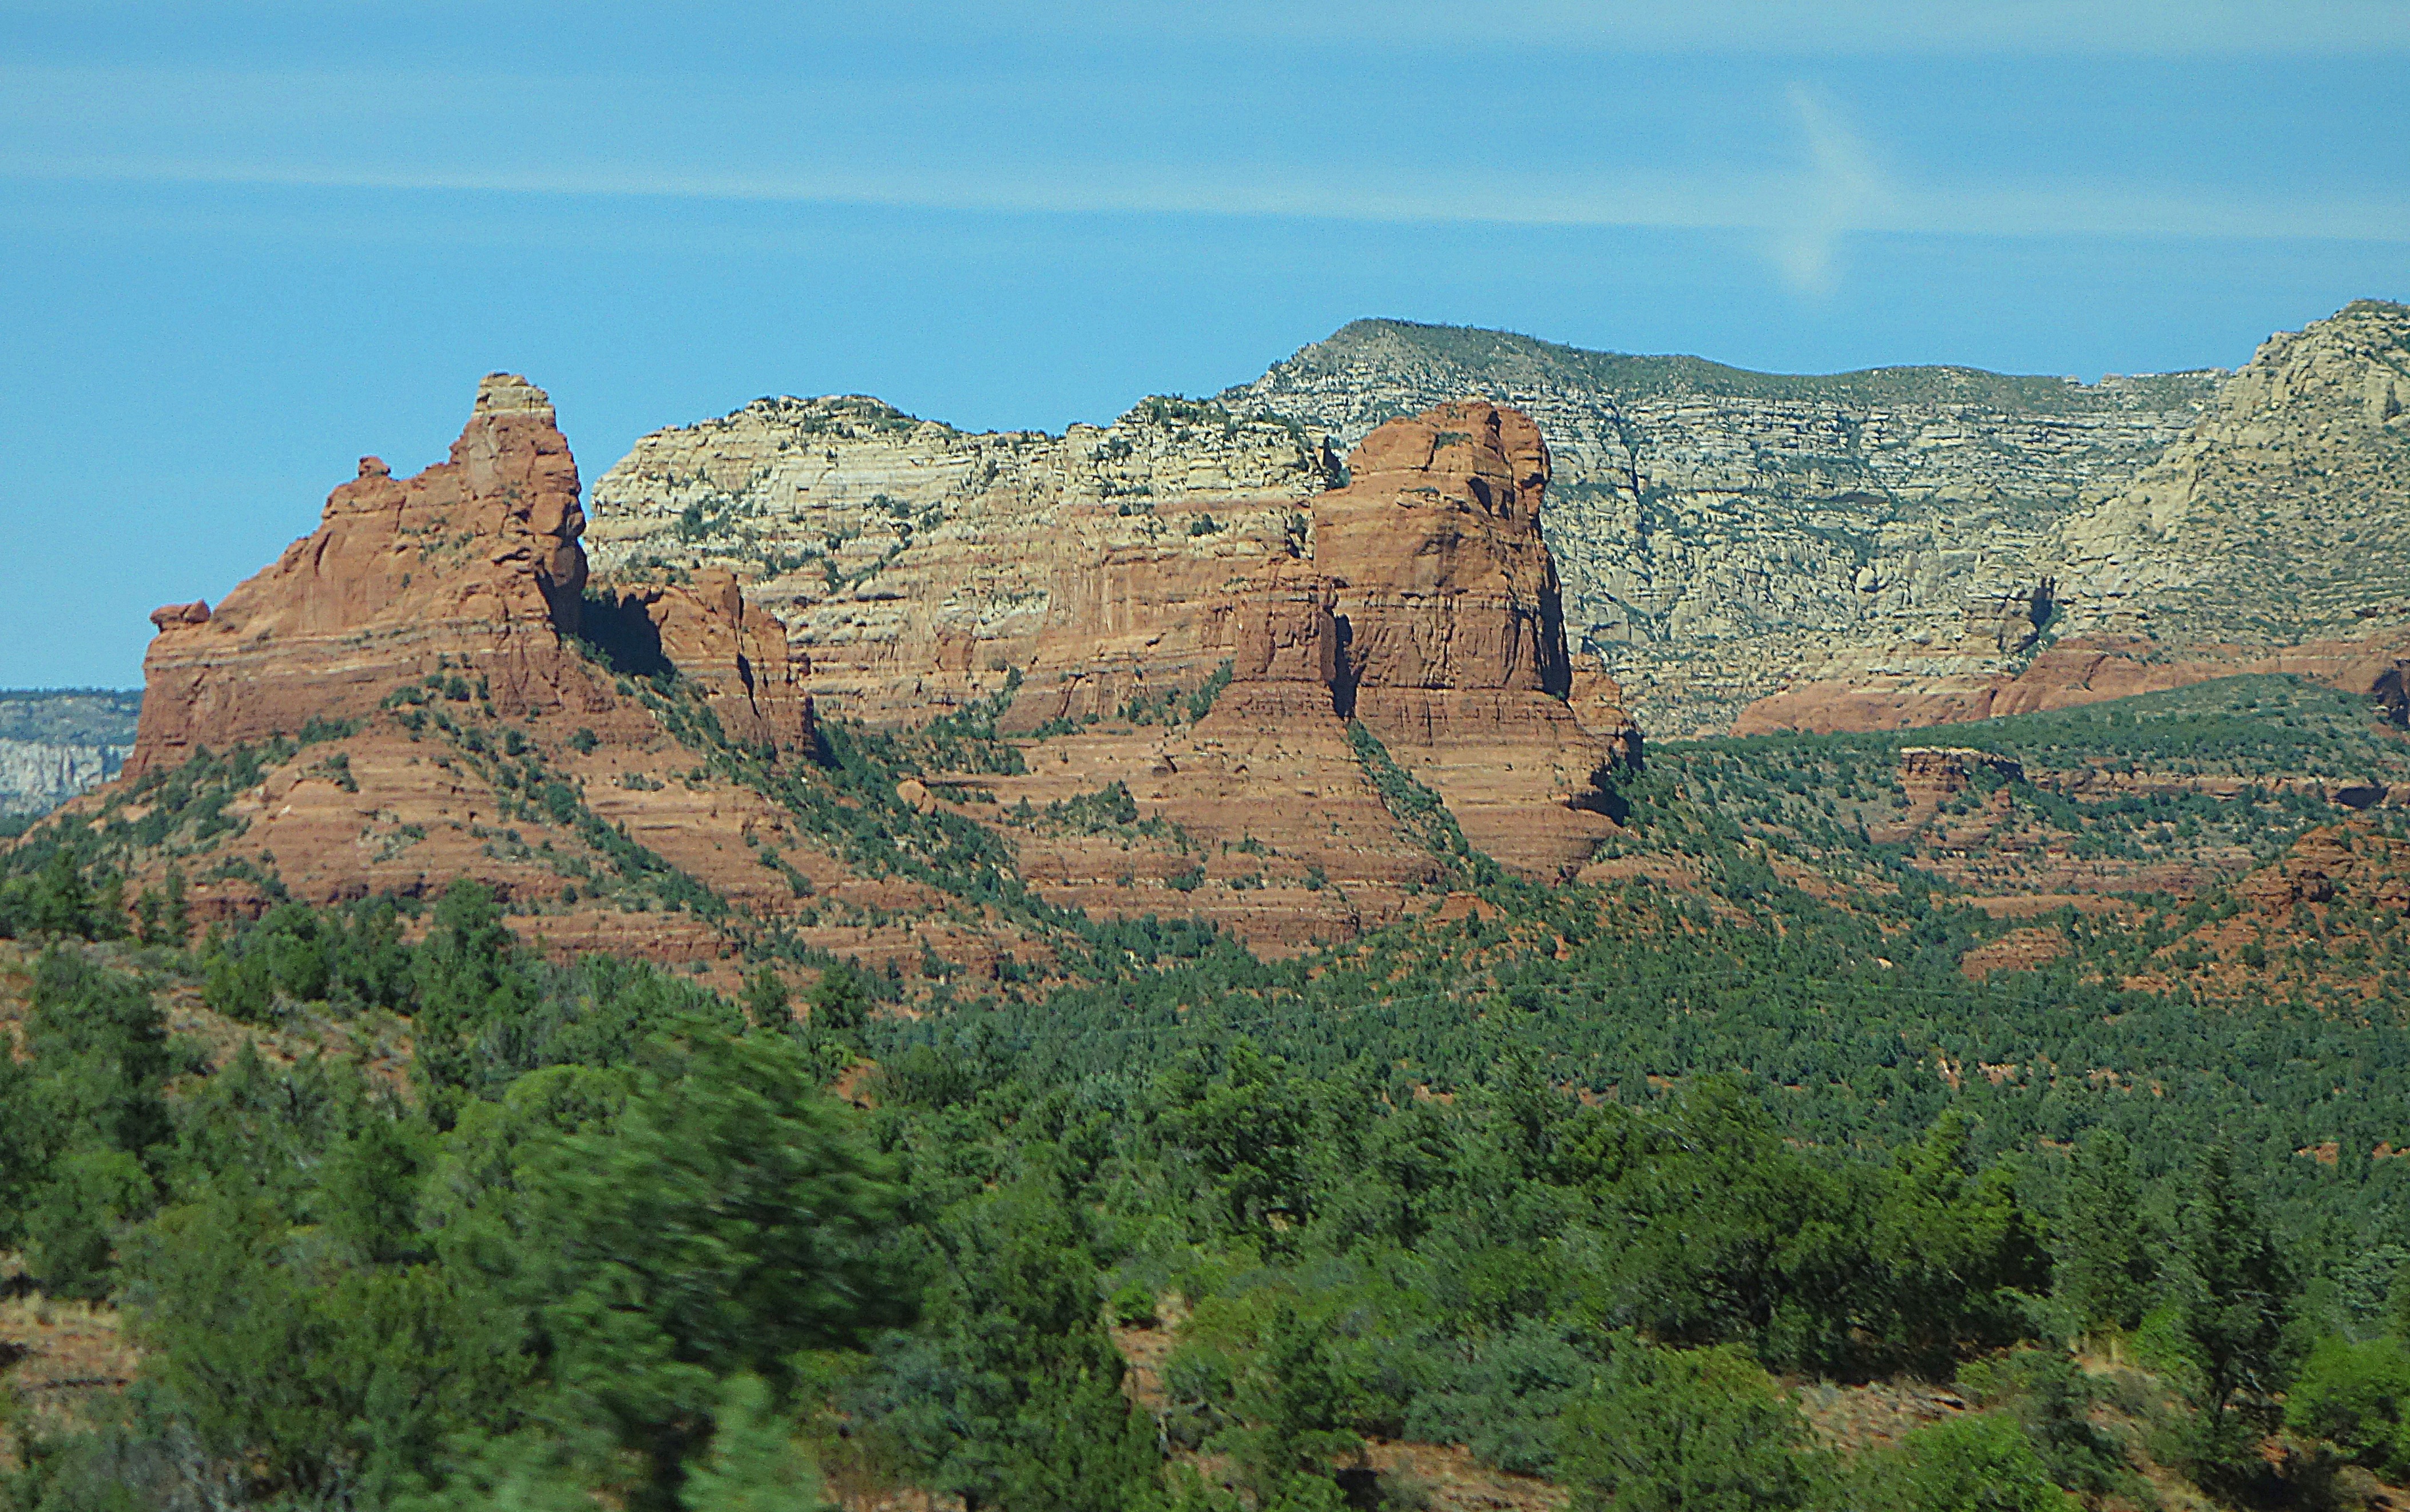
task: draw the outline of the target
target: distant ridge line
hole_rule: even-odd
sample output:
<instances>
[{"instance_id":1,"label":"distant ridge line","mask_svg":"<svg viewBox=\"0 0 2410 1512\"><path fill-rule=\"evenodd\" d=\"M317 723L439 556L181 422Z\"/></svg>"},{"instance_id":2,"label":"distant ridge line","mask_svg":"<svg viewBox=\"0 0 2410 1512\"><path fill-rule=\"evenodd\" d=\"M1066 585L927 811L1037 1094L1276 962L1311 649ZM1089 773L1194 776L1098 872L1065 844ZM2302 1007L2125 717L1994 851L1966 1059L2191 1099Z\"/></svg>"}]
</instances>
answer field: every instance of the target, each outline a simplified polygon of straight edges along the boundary
<instances>
[{"instance_id":1,"label":"distant ridge line","mask_svg":"<svg viewBox=\"0 0 2410 1512\"><path fill-rule=\"evenodd\" d=\"M2063 376L2007 374L1957 364L1888 365L1828 374L1764 373L1693 356L1632 354L1584 348L1517 332L1383 317L1355 319L1273 367L1271 373L1338 373L1367 363L1394 367L1401 358L1465 371L1494 382L1570 382L1637 397L1674 395L1869 403L1940 400L2044 414L2096 413L2198 401L2228 370L2214 367L2155 374L2112 375L2094 385ZM1223 398L1241 399L1262 385L1261 378L1225 389Z\"/></svg>"}]
</instances>

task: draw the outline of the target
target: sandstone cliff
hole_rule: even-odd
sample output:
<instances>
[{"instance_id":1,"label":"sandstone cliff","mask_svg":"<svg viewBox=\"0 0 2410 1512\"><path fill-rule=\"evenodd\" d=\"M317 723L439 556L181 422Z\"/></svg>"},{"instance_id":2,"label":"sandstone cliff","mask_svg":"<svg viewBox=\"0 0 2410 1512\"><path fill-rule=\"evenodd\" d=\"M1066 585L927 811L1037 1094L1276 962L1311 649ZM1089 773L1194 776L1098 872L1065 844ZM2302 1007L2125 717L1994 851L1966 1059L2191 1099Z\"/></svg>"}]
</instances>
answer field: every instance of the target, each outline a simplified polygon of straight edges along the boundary
<instances>
[{"instance_id":1,"label":"sandstone cliff","mask_svg":"<svg viewBox=\"0 0 2410 1512\"><path fill-rule=\"evenodd\" d=\"M181 761L188 754L298 732L312 720L341 720L371 714L396 685L450 667L480 679L494 707L510 717L545 708L606 706L562 637L575 632L585 573L577 472L545 396L522 379L496 373L480 385L471 419L446 461L401 482L375 457L361 458L357 478L329 495L319 528L212 608L205 601L160 609L152 617L159 631L145 657L146 693L131 771L138 774Z\"/></svg>"},{"instance_id":2,"label":"sandstone cliff","mask_svg":"<svg viewBox=\"0 0 2410 1512\"><path fill-rule=\"evenodd\" d=\"M723 953L733 909L773 919L811 886L806 872L759 861L765 846L793 843L792 821L762 796L694 762L684 742L702 723L758 762L795 763L817 749L815 716L781 625L747 608L725 574L589 599L577 470L545 395L521 378L487 377L448 460L400 481L373 457L327 499L318 529L212 607L201 601L159 610L129 778L69 807L93 823L137 882L155 882L170 865L195 871L194 915L201 922L255 911L277 887L310 901L438 891L457 876L487 881L535 933L559 945L613 945L671 959Z\"/></svg>"},{"instance_id":3,"label":"sandstone cliff","mask_svg":"<svg viewBox=\"0 0 2410 1512\"><path fill-rule=\"evenodd\" d=\"M2407 607L2403 396L2410 391L2410 311L2363 300L2301 332L2278 334L2243 370L2076 383L1948 369L1885 369L1822 378L1756 374L1691 359L1597 354L1496 333L1360 321L1221 398L1241 414L1285 414L1344 440L1446 394L1476 392L1532 413L1559 460L1548 534L1563 579L1570 640L1598 649L1657 734L1925 723L2083 702L2247 670L2307 670L2364 690L2403 682L2392 650Z\"/></svg>"},{"instance_id":4,"label":"sandstone cliff","mask_svg":"<svg viewBox=\"0 0 2410 1512\"><path fill-rule=\"evenodd\" d=\"M1685 357L1645 357L1590 352L1502 333L1365 320L1301 351L1221 400L1241 414L1284 414L1350 443L1385 419L1468 392L1519 408L1536 419L1556 461L1546 534L1561 578L1569 642L1602 653L1642 722L1662 737L1722 730L1747 702L1776 690L1808 662L1849 650L1946 655L1952 673L1987 673L2029 646L2050 615L2054 590L2034 553L2085 496L2122 487L2193 423L2215 381L2206 372L2078 384L1947 368L1892 368L1822 378L1757 373Z\"/></svg>"},{"instance_id":5,"label":"sandstone cliff","mask_svg":"<svg viewBox=\"0 0 2410 1512\"><path fill-rule=\"evenodd\" d=\"M2243 672L2292 672L2384 700L2401 719L2410 704L2410 434L2398 398L2410 385L2410 307L2363 300L2300 333L2280 333L2217 389L2209 409L2164 454L2120 487L2087 489L2080 505L2025 550L2026 575L2048 589L2047 611L2034 617L2039 654L1993 662L1951 644L1878 647L1840 646L1794 668L1794 685L1745 709L1735 730L1876 728L2010 714L2166 689Z\"/></svg>"},{"instance_id":6,"label":"sandstone cliff","mask_svg":"<svg viewBox=\"0 0 2410 1512\"><path fill-rule=\"evenodd\" d=\"M1059 711L1073 718L1116 708L1137 691L1137 662L1164 660L1137 626L1170 603L1199 604L1232 576L1302 549L1305 501L1325 484L1328 463L1294 425L1239 419L1216 405L1151 399L1109 427L1073 426L1066 434L970 433L910 417L870 399L762 400L726 417L650 434L595 485L591 538L597 570L633 583L719 566L745 578L748 599L786 623L811 663L809 688L825 709L878 723L919 723L939 709L996 691L1016 667L1073 674ZM1169 669L1192 684L1212 667Z\"/></svg>"},{"instance_id":7,"label":"sandstone cliff","mask_svg":"<svg viewBox=\"0 0 2410 1512\"><path fill-rule=\"evenodd\" d=\"M966 439L848 403L755 406L706 435L743 442L741 488L698 531L669 471L670 503L630 506L631 469L602 517L675 520L665 538L588 583L575 464L544 396L521 378L487 378L449 460L402 480L371 458L327 500L318 529L223 599L161 609L129 777L68 807L138 888L184 873L196 923L250 914L283 893L312 901L438 891L457 876L486 881L526 930L558 948L624 948L730 974L773 952L1014 979L1010 962L1049 960L1063 927L1038 901L1105 914L1194 915L1277 952L1439 906L1476 864L1430 790L1455 807L1472 844L1537 876L1570 874L1607 829L1591 781L1638 747L1610 678L1569 662L1541 519L1548 454L1529 419L1476 401L1384 428L1356 452L1348 487L1322 487L1338 469L1285 425L1246 425L1198 405L1141 407L1120 435ZM823 539L815 572L762 559L780 466L824 467L833 452L862 501L792 505L819 523L882 518L895 529L850 578L845 540ZM664 433L644 450L713 474L717 443ZM821 686L874 725L824 726L813 698ZM921 514L888 490L920 486Z\"/></svg>"},{"instance_id":8,"label":"sandstone cliff","mask_svg":"<svg viewBox=\"0 0 2410 1512\"><path fill-rule=\"evenodd\" d=\"M1540 527L1550 460L1531 418L1475 401L1378 429L1342 466L1281 419L1249 419L1189 400L1148 400L1105 430L1077 427L1066 437L975 437L850 399L757 401L729 418L647 437L595 487L595 536L606 580L639 594L678 574L745 573L745 599L792 626L817 705L886 726L910 726L1015 681L1000 729L1047 743L1027 781L980 781L1005 803L1063 803L1118 780L1153 814L1203 842L1284 849L1294 865L1271 876L1348 879L1330 897L1254 899L1226 921L1248 932L1333 934L1397 910L1400 883L1436 877L1419 838L1402 836L1346 733L1358 718L1403 766L1451 802L1473 843L1543 877L1578 866L1607 822L1590 808L1595 773L1640 749L1611 677L1566 654L1560 589ZM1134 902L1096 889L1081 836L1014 835L1025 872L1077 907L1117 912Z\"/></svg>"},{"instance_id":9,"label":"sandstone cliff","mask_svg":"<svg viewBox=\"0 0 2410 1512\"><path fill-rule=\"evenodd\" d=\"M1724 730L1760 699L1741 728L1935 721L2162 688L2214 674L2166 669L2316 641L2355 644L2303 655L2357 663L2378 648L2356 644L2397 594L2373 524L2335 518L2337 502L2376 487L2379 520L2392 517L2378 439L2401 429L2401 307L2364 303L2272 346L2230 381L2213 371L2080 383L1942 368L1892 368L1822 378L1757 374L1689 358L1616 356L1489 332L1360 321L1210 404L1150 400L1110 427L1050 436L964 434L864 400L762 400L724 420L650 436L596 487L598 561L628 575L727 566L812 649L814 691L827 705L891 722L994 689L1012 666L1042 668L1065 719L1112 711L1141 691L1142 665L1166 652L1123 606L1141 600L1207 602L1231 572L1314 552L1311 498L1343 474L1331 457L1384 422L1474 392L1533 415L1554 458L1546 529L1575 676L1604 671L1661 736ZM2215 500L2248 496L2258 545L2225 552L2236 517ZM1192 684L1210 659L1171 669Z\"/></svg>"},{"instance_id":10,"label":"sandstone cliff","mask_svg":"<svg viewBox=\"0 0 2410 1512\"><path fill-rule=\"evenodd\" d=\"M632 669L673 671L696 688L724 732L741 745L771 749L810 750L818 744L814 705L803 684L810 670L809 658L791 647L784 625L765 610L748 610L735 575L720 568L695 573L690 585L647 585L586 604L587 632Z\"/></svg>"},{"instance_id":11,"label":"sandstone cliff","mask_svg":"<svg viewBox=\"0 0 2410 1512\"><path fill-rule=\"evenodd\" d=\"M1314 566L1334 582L1335 702L1340 714L1358 720L1442 792L1476 844L1531 871L1550 872L1577 865L1606 825L1582 810L1601 768L1638 756L1637 733L1604 684L1591 684L1591 728L1575 714L1557 574L1541 528L1551 458L1530 417L1479 400L1444 404L1415 419L1386 423L1367 437L1348 460L1350 484L1315 501Z\"/></svg>"}]
</instances>

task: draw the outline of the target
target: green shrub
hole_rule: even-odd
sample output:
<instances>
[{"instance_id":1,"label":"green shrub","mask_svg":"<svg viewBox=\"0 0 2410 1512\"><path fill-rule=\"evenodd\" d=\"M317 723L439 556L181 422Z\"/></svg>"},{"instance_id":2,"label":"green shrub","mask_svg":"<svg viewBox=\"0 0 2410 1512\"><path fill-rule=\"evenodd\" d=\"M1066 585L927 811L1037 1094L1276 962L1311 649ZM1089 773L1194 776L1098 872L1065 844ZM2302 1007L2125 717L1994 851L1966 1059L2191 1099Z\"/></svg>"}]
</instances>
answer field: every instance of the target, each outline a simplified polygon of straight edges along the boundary
<instances>
[{"instance_id":1,"label":"green shrub","mask_svg":"<svg viewBox=\"0 0 2410 1512\"><path fill-rule=\"evenodd\" d=\"M2384 1476L2410 1469L2410 1348L2391 1335L2359 1343L2330 1335L2316 1343L2287 1394L2285 1425L2296 1433L2330 1442L2355 1461Z\"/></svg>"},{"instance_id":2,"label":"green shrub","mask_svg":"<svg viewBox=\"0 0 2410 1512\"><path fill-rule=\"evenodd\" d=\"M156 1203L156 1190L138 1159L124 1151L99 1146L72 1150L56 1162L51 1179L27 1218L28 1265L48 1294L97 1300L112 1289L114 1250L123 1226L147 1214Z\"/></svg>"},{"instance_id":3,"label":"green shrub","mask_svg":"<svg viewBox=\"0 0 2410 1512\"><path fill-rule=\"evenodd\" d=\"M2017 1425L2005 1417L1985 1413L1950 1418L1915 1430L1895 1447L1868 1451L1852 1470L1851 1507L1866 1512L2075 1512L2083 1505L2053 1483L2044 1464Z\"/></svg>"},{"instance_id":4,"label":"green shrub","mask_svg":"<svg viewBox=\"0 0 2410 1512\"><path fill-rule=\"evenodd\" d=\"M1982 1406L2000 1409L2019 1425L2053 1481L2062 1488L2095 1499L2118 1491L2131 1495L2139 1490L2123 1444L2091 1421L2096 1386L2067 1353L2057 1348L2026 1347L1970 1364L1959 1373L1957 1384Z\"/></svg>"},{"instance_id":5,"label":"green shrub","mask_svg":"<svg viewBox=\"0 0 2410 1512\"><path fill-rule=\"evenodd\" d=\"M1108 1308L1116 1325L1126 1328L1154 1328L1158 1321L1154 1295L1149 1289L1134 1281L1117 1288L1109 1299Z\"/></svg>"},{"instance_id":6,"label":"green shrub","mask_svg":"<svg viewBox=\"0 0 2410 1512\"><path fill-rule=\"evenodd\" d=\"M1659 1349L1627 1334L1619 1339L1609 1367L1559 1421L1559 1470L1577 1512L1757 1512L1812 1505L1822 1476L1822 1462L1808 1449L1808 1425L1789 1395L1749 1357L1732 1345L1688 1351Z\"/></svg>"},{"instance_id":7,"label":"green shrub","mask_svg":"<svg viewBox=\"0 0 2410 1512\"><path fill-rule=\"evenodd\" d=\"M107 877L96 890L88 880L74 853L63 846L51 851L37 871L0 882L0 938L54 936L95 939L115 938L126 932L121 879Z\"/></svg>"}]
</instances>

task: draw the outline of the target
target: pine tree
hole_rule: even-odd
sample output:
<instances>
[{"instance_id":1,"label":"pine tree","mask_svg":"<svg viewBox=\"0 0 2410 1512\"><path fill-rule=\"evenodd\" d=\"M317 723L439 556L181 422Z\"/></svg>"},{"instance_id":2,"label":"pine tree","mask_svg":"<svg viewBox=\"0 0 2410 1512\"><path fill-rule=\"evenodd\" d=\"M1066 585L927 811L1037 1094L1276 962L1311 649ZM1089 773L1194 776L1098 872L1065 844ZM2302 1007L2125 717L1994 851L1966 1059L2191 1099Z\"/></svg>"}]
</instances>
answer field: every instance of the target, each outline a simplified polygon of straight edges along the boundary
<instances>
[{"instance_id":1,"label":"pine tree","mask_svg":"<svg viewBox=\"0 0 2410 1512\"><path fill-rule=\"evenodd\" d=\"M2144 1311L2156 1268L2149 1231L2140 1209L2141 1195L2128 1144L2114 1130L2098 1129L2087 1137L2071 1165L2065 1215L2053 1238L2057 1291L2082 1330L2095 1335L2135 1328Z\"/></svg>"},{"instance_id":2,"label":"pine tree","mask_svg":"<svg viewBox=\"0 0 2410 1512\"><path fill-rule=\"evenodd\" d=\"M2205 1449L2213 1460L2241 1454L2258 1430L2272 1424L2288 1303L2294 1293L2294 1278L2258 1211L2233 1173L2231 1152L2221 1143L2204 1156L2184 1213L2178 1258L2169 1269L2165 1287L2181 1316L2184 1337L2200 1374Z\"/></svg>"}]
</instances>

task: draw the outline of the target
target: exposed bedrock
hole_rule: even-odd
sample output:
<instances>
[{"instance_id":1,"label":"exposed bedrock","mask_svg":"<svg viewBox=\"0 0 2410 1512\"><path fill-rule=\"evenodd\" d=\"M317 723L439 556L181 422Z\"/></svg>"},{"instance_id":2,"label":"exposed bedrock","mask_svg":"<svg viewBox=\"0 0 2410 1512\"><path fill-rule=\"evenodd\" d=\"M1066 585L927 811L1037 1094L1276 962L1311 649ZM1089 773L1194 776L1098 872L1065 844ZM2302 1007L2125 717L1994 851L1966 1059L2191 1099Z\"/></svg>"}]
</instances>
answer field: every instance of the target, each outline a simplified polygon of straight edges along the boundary
<instances>
[{"instance_id":1,"label":"exposed bedrock","mask_svg":"<svg viewBox=\"0 0 2410 1512\"><path fill-rule=\"evenodd\" d=\"M544 393L519 377L494 373L480 384L471 417L446 461L399 481L377 458L363 458L356 477L328 496L319 528L212 606L198 601L155 611L138 739L128 769L138 775L203 749L217 749L373 714L396 688L438 673L476 685L480 702L506 720L555 712L602 716L619 705L608 676L572 640L584 629L644 640L655 656L703 684L721 719L756 744L809 745L812 717L777 622L765 615L748 620L733 577L705 578L600 605L602 623L584 627L586 563L577 469Z\"/></svg>"}]
</instances>

